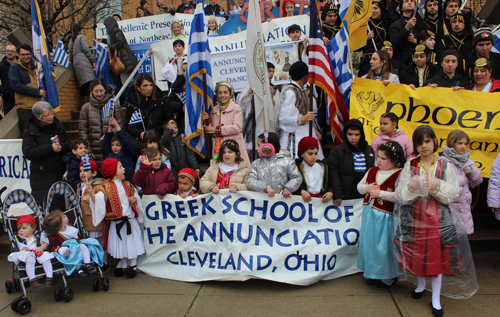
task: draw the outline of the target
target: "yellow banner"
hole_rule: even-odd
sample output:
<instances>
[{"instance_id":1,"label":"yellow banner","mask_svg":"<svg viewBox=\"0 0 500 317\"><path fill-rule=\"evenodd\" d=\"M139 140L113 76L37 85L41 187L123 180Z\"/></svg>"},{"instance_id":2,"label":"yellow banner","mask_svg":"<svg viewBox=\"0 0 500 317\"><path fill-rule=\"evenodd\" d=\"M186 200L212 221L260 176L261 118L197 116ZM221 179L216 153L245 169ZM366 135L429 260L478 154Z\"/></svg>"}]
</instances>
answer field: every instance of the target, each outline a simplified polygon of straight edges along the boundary
<instances>
[{"instance_id":1,"label":"yellow banner","mask_svg":"<svg viewBox=\"0 0 500 317\"><path fill-rule=\"evenodd\" d=\"M368 79L355 78L350 99L350 118L357 118L363 123L366 139L369 144L378 134L380 116L386 112L392 112L399 116L399 128L404 130L411 140L414 129L422 125L428 125L433 128L437 136L439 147L438 152L442 152L448 135L452 130L461 130L467 133L471 141L469 148L472 160L476 161L476 166L480 169L483 177L489 178L491 167L500 149L500 93L487 93L464 90L454 91L449 88L439 88L425 87L414 90L407 85L390 83L386 88L382 82Z\"/></svg>"},{"instance_id":2,"label":"yellow banner","mask_svg":"<svg viewBox=\"0 0 500 317\"><path fill-rule=\"evenodd\" d=\"M347 22L349 33L349 45L351 51L355 51L362 47L366 45L367 23L368 19L371 17L372 11L372 0L352 0L348 9L343 19Z\"/></svg>"}]
</instances>

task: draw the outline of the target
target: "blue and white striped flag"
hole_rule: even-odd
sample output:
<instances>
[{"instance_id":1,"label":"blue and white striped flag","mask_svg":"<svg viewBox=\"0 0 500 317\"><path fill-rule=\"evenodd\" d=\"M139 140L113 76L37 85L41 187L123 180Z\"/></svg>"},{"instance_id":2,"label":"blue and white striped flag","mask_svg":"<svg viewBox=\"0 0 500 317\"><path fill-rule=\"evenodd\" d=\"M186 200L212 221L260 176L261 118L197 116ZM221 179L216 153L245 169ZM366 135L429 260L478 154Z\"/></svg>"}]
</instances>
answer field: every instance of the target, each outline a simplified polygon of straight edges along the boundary
<instances>
[{"instance_id":1,"label":"blue and white striped flag","mask_svg":"<svg viewBox=\"0 0 500 317\"><path fill-rule=\"evenodd\" d=\"M328 47L328 53L330 57L333 72L338 86L344 100L345 105L349 108L349 100L353 78L352 74L348 71L349 55L349 48L347 43L349 36L349 34L346 22L344 20L343 26L331 41Z\"/></svg>"},{"instance_id":2,"label":"blue and white striped flag","mask_svg":"<svg viewBox=\"0 0 500 317\"><path fill-rule=\"evenodd\" d=\"M185 104L186 102L186 92L180 92L182 93L178 93L176 94L179 99L181 100L182 104Z\"/></svg>"},{"instance_id":3,"label":"blue and white striped flag","mask_svg":"<svg viewBox=\"0 0 500 317\"><path fill-rule=\"evenodd\" d=\"M94 38L93 43L95 51L94 50L94 55L96 63L95 74L97 78L104 80L105 84L112 87L117 90L115 85L113 83L110 72L109 63L109 52L107 46L103 44L98 42Z\"/></svg>"},{"instance_id":4,"label":"blue and white striped flag","mask_svg":"<svg viewBox=\"0 0 500 317\"><path fill-rule=\"evenodd\" d=\"M207 156L207 146L205 140L203 122L203 113L206 112L211 116L213 105L213 88L211 72L210 56L210 52L207 33L205 31L204 18L203 0L198 0L194 17L192 21L189 42L190 51L188 58L188 66L186 78L186 91L185 134L184 143L195 152L204 158ZM204 105L204 73L206 78L207 105Z\"/></svg>"},{"instance_id":5,"label":"blue and white striped flag","mask_svg":"<svg viewBox=\"0 0 500 317\"><path fill-rule=\"evenodd\" d=\"M36 68L36 73L38 84L38 88L46 91L46 97L42 97L42 101L46 101L50 103L54 111L57 112L60 110L57 87L55 83L55 74L52 62L47 47L45 34L42 23L42 18L39 7L38 2L39 1L31 0L31 18L33 51L34 53Z\"/></svg>"},{"instance_id":6,"label":"blue and white striped flag","mask_svg":"<svg viewBox=\"0 0 500 317\"><path fill-rule=\"evenodd\" d=\"M111 98L108 102L102 109L102 114L103 118L111 117L113 113L114 107L114 98Z\"/></svg>"},{"instance_id":7,"label":"blue and white striped flag","mask_svg":"<svg viewBox=\"0 0 500 317\"><path fill-rule=\"evenodd\" d=\"M68 55L64 47L63 41L62 41L61 37L60 37L57 43L56 50L55 48L54 55L54 59L53 61L58 64L67 68L69 68L70 65Z\"/></svg>"},{"instance_id":8,"label":"blue and white striped flag","mask_svg":"<svg viewBox=\"0 0 500 317\"><path fill-rule=\"evenodd\" d=\"M90 158L88 154L84 154L81 159L83 163L83 167L84 171L91 171L91 167Z\"/></svg>"},{"instance_id":9,"label":"blue and white striped flag","mask_svg":"<svg viewBox=\"0 0 500 317\"><path fill-rule=\"evenodd\" d=\"M500 28L497 28L495 32L494 34L493 32L494 40L494 44L491 50L493 52L500 53Z\"/></svg>"},{"instance_id":10,"label":"blue and white striped flag","mask_svg":"<svg viewBox=\"0 0 500 317\"><path fill-rule=\"evenodd\" d=\"M135 110L131 117L129 124L130 125L135 125L141 123L142 123L144 127L142 116L140 110Z\"/></svg>"}]
</instances>

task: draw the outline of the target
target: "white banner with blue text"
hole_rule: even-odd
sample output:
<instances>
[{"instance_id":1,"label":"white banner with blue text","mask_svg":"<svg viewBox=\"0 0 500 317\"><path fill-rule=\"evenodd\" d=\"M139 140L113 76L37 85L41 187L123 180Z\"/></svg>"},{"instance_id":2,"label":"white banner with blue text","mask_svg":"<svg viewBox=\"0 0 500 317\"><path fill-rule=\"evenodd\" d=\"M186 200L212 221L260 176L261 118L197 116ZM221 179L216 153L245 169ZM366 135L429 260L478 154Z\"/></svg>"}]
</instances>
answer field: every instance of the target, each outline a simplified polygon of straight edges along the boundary
<instances>
[{"instance_id":1,"label":"white banner with blue text","mask_svg":"<svg viewBox=\"0 0 500 317\"><path fill-rule=\"evenodd\" d=\"M29 171L30 161L25 158L22 152L22 139L2 139L0 142L0 188L6 186L7 190L2 195L2 202L9 192L15 189L23 189L29 192L31 192L29 177L30 177Z\"/></svg>"},{"instance_id":2,"label":"white banner with blue text","mask_svg":"<svg viewBox=\"0 0 500 317\"><path fill-rule=\"evenodd\" d=\"M362 216L362 200L344 200L339 208L330 203L322 204L320 198L315 198L309 203L304 203L301 196L294 196L288 199L279 194L271 198L267 194L247 191L232 193L226 189L217 194L206 194L184 200L180 196L168 195L162 201L155 195L147 195L142 198L145 212L144 235L147 256L140 259L138 266L141 271L152 276L190 282L213 280L242 281L257 278L298 285L306 285L359 272L357 265L358 242Z\"/></svg>"}]
</instances>

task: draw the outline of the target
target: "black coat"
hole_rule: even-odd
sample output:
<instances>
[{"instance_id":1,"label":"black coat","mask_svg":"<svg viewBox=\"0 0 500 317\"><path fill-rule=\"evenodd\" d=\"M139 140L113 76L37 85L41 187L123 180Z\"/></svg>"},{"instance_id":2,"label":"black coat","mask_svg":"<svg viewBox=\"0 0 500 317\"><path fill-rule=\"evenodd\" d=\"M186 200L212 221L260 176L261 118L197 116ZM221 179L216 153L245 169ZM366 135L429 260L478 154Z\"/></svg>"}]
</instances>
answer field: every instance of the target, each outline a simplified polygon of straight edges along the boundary
<instances>
[{"instance_id":1,"label":"black coat","mask_svg":"<svg viewBox=\"0 0 500 317\"><path fill-rule=\"evenodd\" d=\"M33 117L28 120L27 127L23 134L23 141L22 148L23 154L27 159L31 161L30 168L30 183L32 194L40 206L42 204L47 192L54 182L61 180L66 170L66 166L63 160L63 155L70 151L70 144L65 129L60 121L56 117L51 125L43 126L37 118ZM58 136L60 144L62 148L60 152L53 152L51 137Z\"/></svg>"},{"instance_id":2,"label":"black coat","mask_svg":"<svg viewBox=\"0 0 500 317\"><path fill-rule=\"evenodd\" d=\"M130 48L127 43L127 41L123 33L119 27L116 20L111 16L104 20L104 24L106 28L108 35L108 45L110 52L110 54L113 53L115 48L120 51L120 58L123 63L125 67L124 71L128 73L132 72L138 63L136 56Z\"/></svg>"},{"instance_id":3,"label":"black coat","mask_svg":"<svg viewBox=\"0 0 500 317\"><path fill-rule=\"evenodd\" d=\"M360 149L364 152L366 163L366 171L373 167L375 162L375 155L372 147L367 144L364 134L362 125L360 121L356 119L351 119L346 124L344 128L344 142L331 150L328 159L329 181L330 185L329 187L333 189L333 199L352 199L361 198L365 197L357 191L357 185L362 179L366 172L354 172L354 158L352 152L352 147L347 139L346 134L348 128L356 127L356 129L361 129Z\"/></svg>"},{"instance_id":4,"label":"black coat","mask_svg":"<svg viewBox=\"0 0 500 317\"><path fill-rule=\"evenodd\" d=\"M430 84L438 84L438 87L446 87L450 88L455 86L459 86L464 88L466 89L470 89L470 83L468 79L462 75L457 73L455 75L452 79L449 79L448 75L447 75L442 71L444 70L440 70L437 74L430 78L425 84L425 86L426 86Z\"/></svg>"},{"instance_id":5,"label":"black coat","mask_svg":"<svg viewBox=\"0 0 500 317\"><path fill-rule=\"evenodd\" d=\"M2 96L4 101L10 101L15 102L13 89L11 87L9 80L9 71L11 64L7 61L7 57L4 57L0 63L0 70L1 90Z\"/></svg>"},{"instance_id":6,"label":"black coat","mask_svg":"<svg viewBox=\"0 0 500 317\"><path fill-rule=\"evenodd\" d=\"M126 105L125 114L125 125L126 123L125 131L134 138L140 138L141 133L151 129L155 130L161 137L163 134L163 129L162 124L168 119L173 117L173 116L163 97L160 89L156 86L156 96L155 94L156 101L149 97L144 103L139 103L139 102L134 89L131 89L125 104ZM132 115L136 110L140 110L144 127L141 123L133 125L129 125Z\"/></svg>"},{"instance_id":7,"label":"black coat","mask_svg":"<svg viewBox=\"0 0 500 317\"><path fill-rule=\"evenodd\" d=\"M400 19L391 24L389 31L389 40L391 41L394 51L393 58L398 60L403 63L413 54L415 45L407 41L407 39L410 33L405 27L407 23L407 19L401 15ZM416 39L418 33L422 30L426 30L430 28L425 21L417 13L417 21L415 27L414 26L411 31Z\"/></svg>"},{"instance_id":8,"label":"black coat","mask_svg":"<svg viewBox=\"0 0 500 317\"><path fill-rule=\"evenodd\" d=\"M412 84L417 88L419 87L419 77L417 72L415 63L411 61L411 64L406 67L403 71L401 71L399 75L400 83L409 85ZM427 62L427 67L424 73L424 79L422 84L424 85L427 81L429 79L436 75L439 71L438 67L434 65L430 62Z\"/></svg>"}]
</instances>

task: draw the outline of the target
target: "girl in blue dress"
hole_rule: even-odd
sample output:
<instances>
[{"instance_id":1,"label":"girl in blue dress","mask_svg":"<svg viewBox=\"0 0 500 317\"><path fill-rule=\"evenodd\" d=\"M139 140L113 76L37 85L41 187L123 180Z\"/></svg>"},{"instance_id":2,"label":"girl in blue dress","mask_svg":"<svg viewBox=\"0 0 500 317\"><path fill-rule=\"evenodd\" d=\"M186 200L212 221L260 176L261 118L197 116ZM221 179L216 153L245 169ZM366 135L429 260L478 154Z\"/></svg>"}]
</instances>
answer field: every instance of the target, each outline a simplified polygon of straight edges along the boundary
<instances>
[{"instance_id":1,"label":"girl in blue dress","mask_svg":"<svg viewBox=\"0 0 500 317\"><path fill-rule=\"evenodd\" d=\"M363 271L368 285L376 285L381 288L392 286L397 280L397 265L393 253L394 246L393 241L395 229L393 213L396 198L395 191L400 172L405 162L405 152L399 143L392 141L379 145L377 155L377 166L370 169L358 184L356 189L365 196L363 202L362 226L360 235L357 267Z\"/></svg>"}]
</instances>

